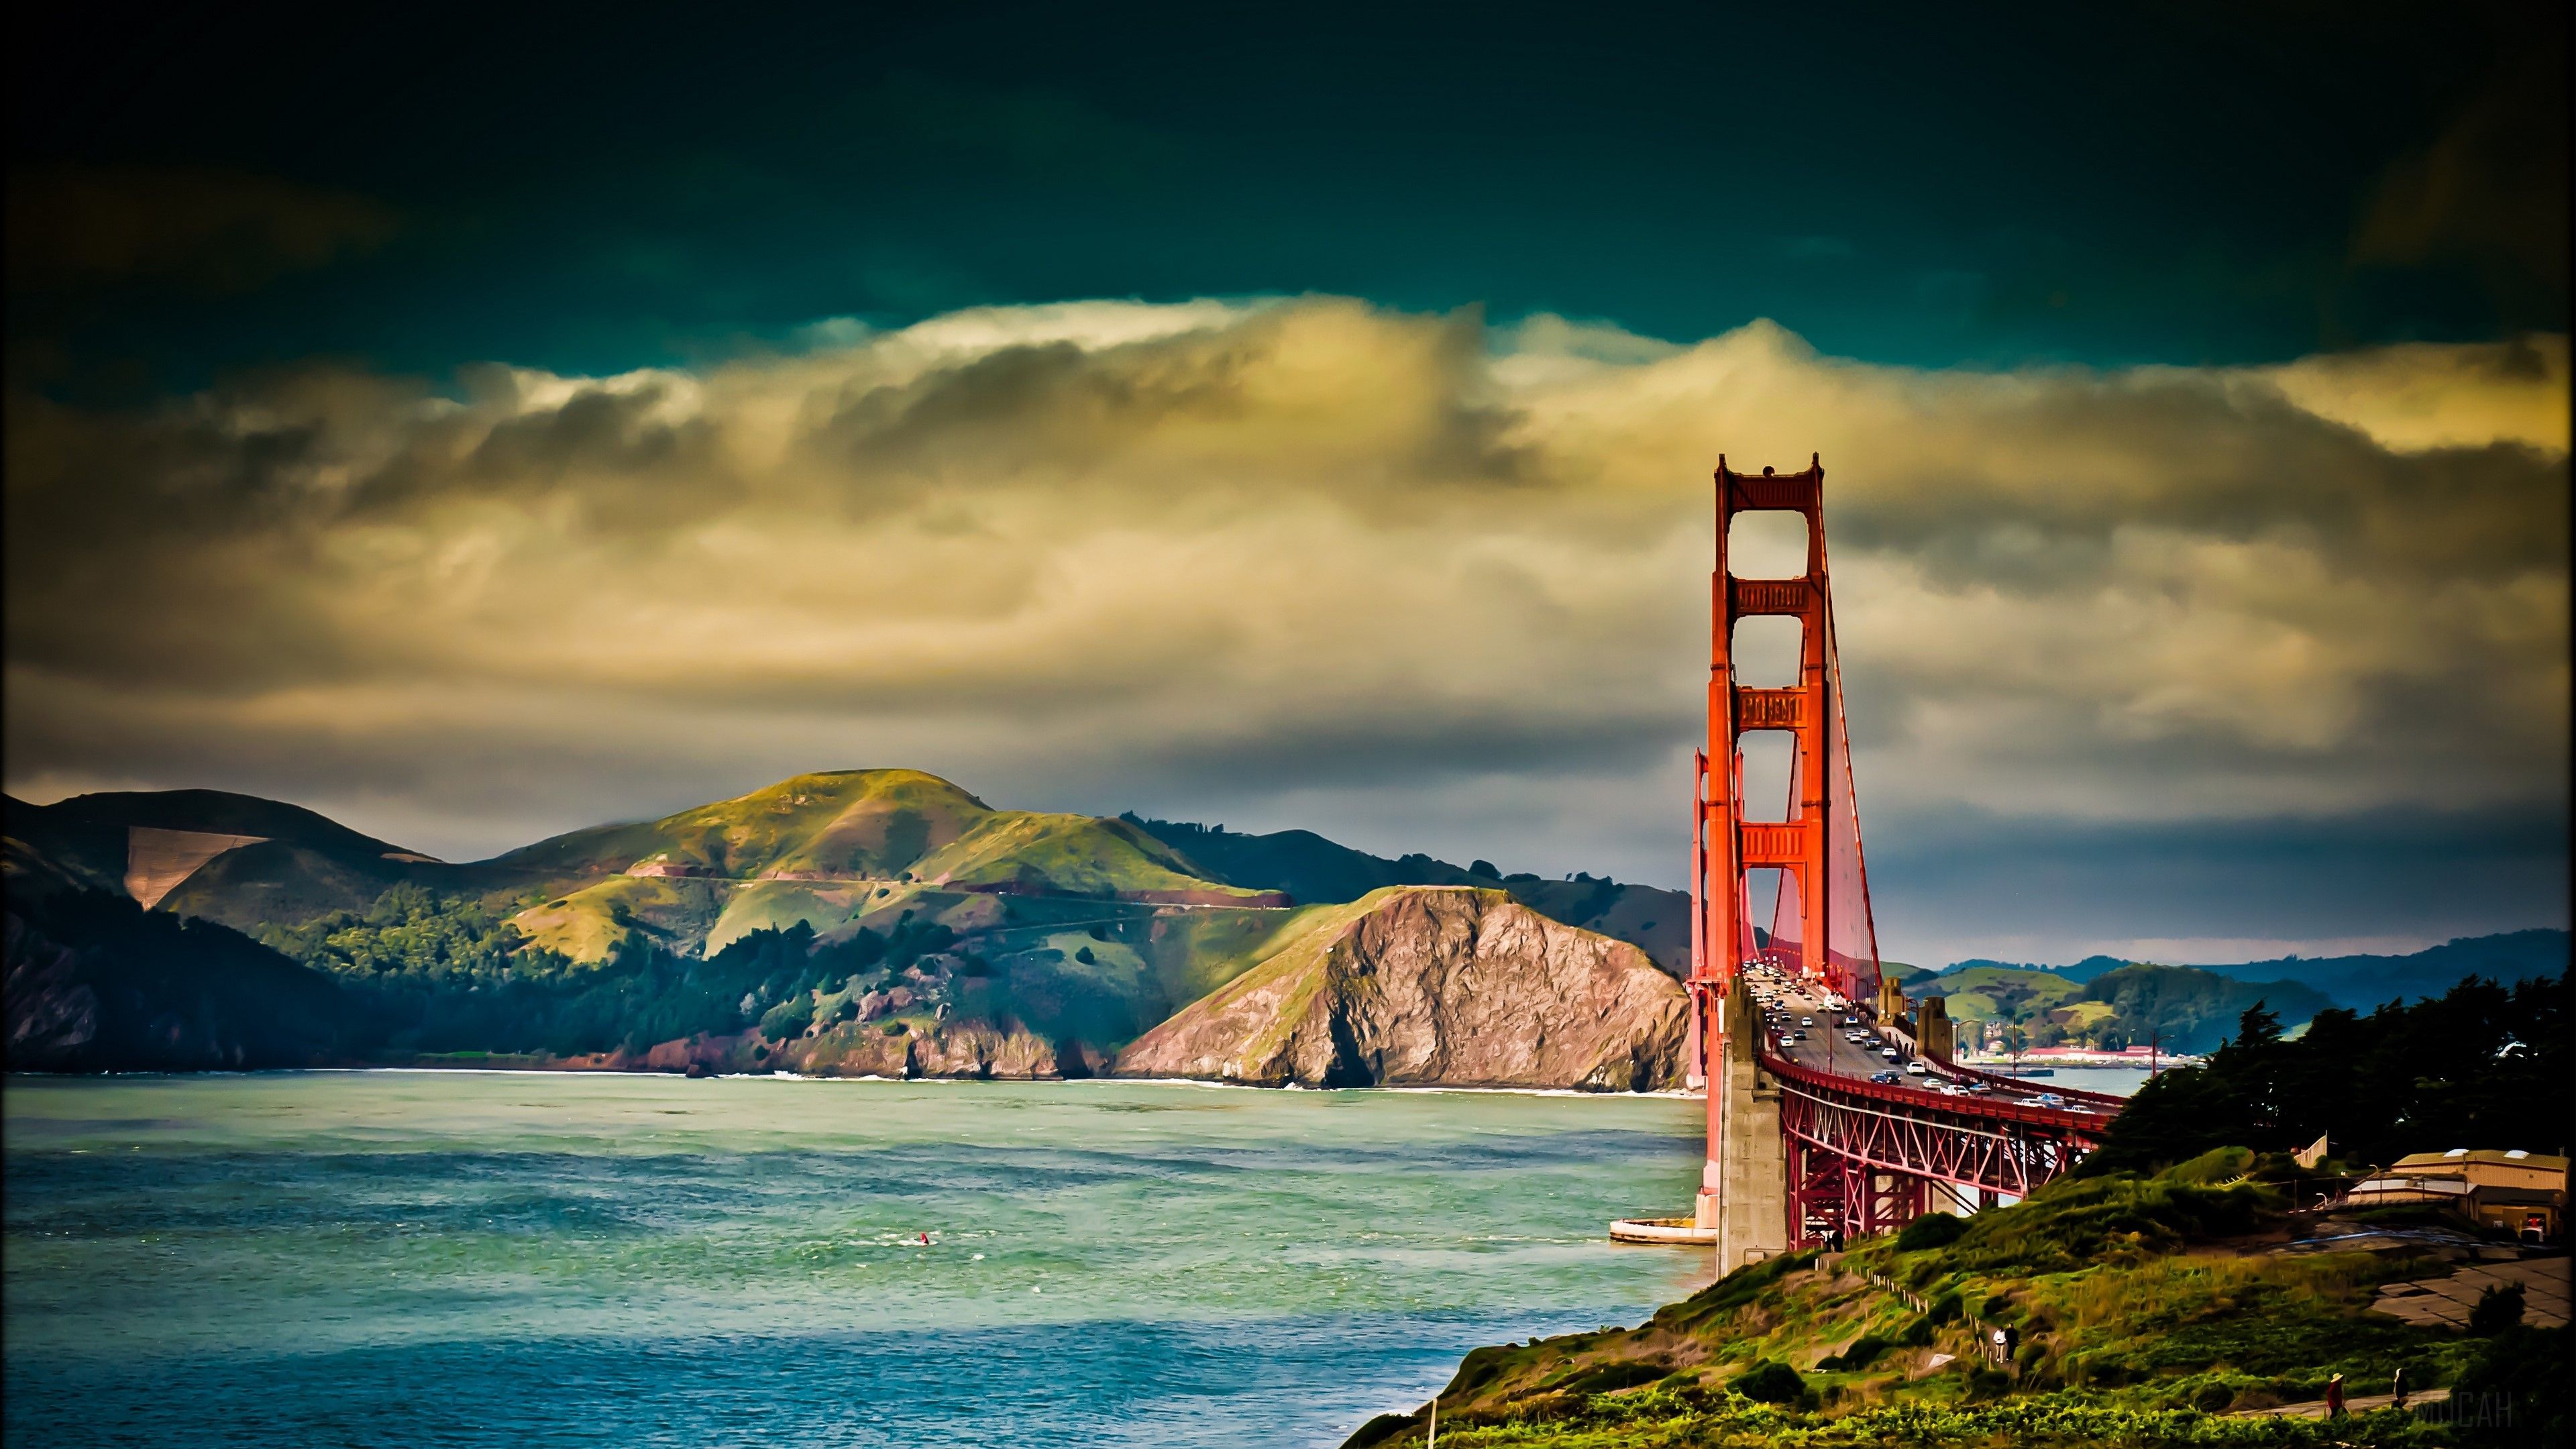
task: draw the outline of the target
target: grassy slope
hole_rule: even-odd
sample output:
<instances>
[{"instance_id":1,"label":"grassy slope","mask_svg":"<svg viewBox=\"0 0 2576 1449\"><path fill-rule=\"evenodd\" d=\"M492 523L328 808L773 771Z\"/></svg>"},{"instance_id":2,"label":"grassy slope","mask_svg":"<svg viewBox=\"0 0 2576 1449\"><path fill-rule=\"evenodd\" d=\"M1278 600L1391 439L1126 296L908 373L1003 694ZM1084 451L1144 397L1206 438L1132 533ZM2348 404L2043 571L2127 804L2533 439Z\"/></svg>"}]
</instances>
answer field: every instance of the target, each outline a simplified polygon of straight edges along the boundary
<instances>
[{"instance_id":1,"label":"grassy slope","mask_svg":"<svg viewBox=\"0 0 2576 1449\"><path fill-rule=\"evenodd\" d=\"M1909 989L1919 994L1930 994L1929 988L1938 984L1951 1020L2026 1022L2075 1000L2083 995L2082 986L2045 971L2006 967L1981 966L1943 974L1934 982L1909 983Z\"/></svg>"},{"instance_id":2,"label":"grassy slope","mask_svg":"<svg viewBox=\"0 0 2576 1449\"><path fill-rule=\"evenodd\" d=\"M1977 1215L1955 1243L1906 1253L1888 1236L1859 1243L1835 1272L1819 1271L1806 1253L1737 1272L1637 1327L1475 1350L1440 1399L1443 1442L1572 1446L1704 1443L1882 1443L2307 1442L2296 1425L2205 1418L2194 1410L2314 1399L2334 1371L2356 1384L2383 1384L2400 1363L2423 1386L2449 1381L2476 1350L2457 1336L2363 1314L2376 1286L2419 1265L2360 1253L2295 1255L2240 1250L2269 1220L2279 1200L2257 1182L2213 1187L2252 1155L2229 1149L2159 1176L2061 1180L2022 1205ZM1944 1300L2020 1334L2020 1380L1976 1371L1975 1330L1957 1317L1938 1324L1867 1280L1872 1271L1904 1284L1938 1308ZM1763 1362L1784 1362L1806 1376L1805 1403L1755 1404L1729 1390L1732 1382ZM1353 1442L1419 1443L1422 1426L1384 1419ZM1867 1335L1887 1345L1849 1369L1839 1359Z\"/></svg>"},{"instance_id":3,"label":"grassy slope","mask_svg":"<svg viewBox=\"0 0 2576 1449\"><path fill-rule=\"evenodd\" d=\"M836 875L887 877L897 874L928 851L955 839L995 812L955 785L917 770L822 771L799 775L742 796L691 808L654 821L600 826L557 836L495 858L491 864L547 876L621 872L640 862L653 861L747 879L771 870L802 869Z\"/></svg>"},{"instance_id":4,"label":"grassy slope","mask_svg":"<svg viewBox=\"0 0 2576 1449\"><path fill-rule=\"evenodd\" d=\"M1153 837L1122 822L1072 815L995 810L952 783L916 770L816 772L655 821L572 832L497 858L488 866L549 884L555 893L517 918L533 940L581 960L604 957L631 922L641 923L684 954L715 950L753 930L807 921L827 939L883 913L913 912L968 933L998 923L1002 913L932 887L993 887L1095 897L1150 890L1248 896L1192 873L1186 860ZM713 877L625 877L639 862L674 867Z\"/></svg>"},{"instance_id":5,"label":"grassy slope","mask_svg":"<svg viewBox=\"0 0 2576 1449\"><path fill-rule=\"evenodd\" d=\"M1202 892L1249 899L1254 893L1193 875L1188 862L1152 836L1125 822L1070 814L999 812L988 817L958 840L913 862L913 873L923 880L962 886L1013 886L1034 891L1103 896L1124 892Z\"/></svg>"}]
</instances>

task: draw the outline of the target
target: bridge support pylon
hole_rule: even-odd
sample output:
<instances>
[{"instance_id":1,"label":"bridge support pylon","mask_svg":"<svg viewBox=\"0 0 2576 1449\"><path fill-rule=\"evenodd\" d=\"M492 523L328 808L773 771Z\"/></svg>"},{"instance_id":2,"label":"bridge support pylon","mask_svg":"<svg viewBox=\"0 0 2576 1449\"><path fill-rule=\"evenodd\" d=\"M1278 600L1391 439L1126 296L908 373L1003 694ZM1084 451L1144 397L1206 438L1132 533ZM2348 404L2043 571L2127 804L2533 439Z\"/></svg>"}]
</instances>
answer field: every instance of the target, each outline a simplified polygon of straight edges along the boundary
<instances>
[{"instance_id":1,"label":"bridge support pylon","mask_svg":"<svg viewBox=\"0 0 2576 1449\"><path fill-rule=\"evenodd\" d=\"M1761 1071L1753 1053L1758 1024L1746 984L1738 978L1724 994L1716 996L1706 1097L1710 1146L1695 1207L1694 1226L1713 1235L1721 1274L1789 1249L1791 1196L1778 1090Z\"/></svg>"}]
</instances>

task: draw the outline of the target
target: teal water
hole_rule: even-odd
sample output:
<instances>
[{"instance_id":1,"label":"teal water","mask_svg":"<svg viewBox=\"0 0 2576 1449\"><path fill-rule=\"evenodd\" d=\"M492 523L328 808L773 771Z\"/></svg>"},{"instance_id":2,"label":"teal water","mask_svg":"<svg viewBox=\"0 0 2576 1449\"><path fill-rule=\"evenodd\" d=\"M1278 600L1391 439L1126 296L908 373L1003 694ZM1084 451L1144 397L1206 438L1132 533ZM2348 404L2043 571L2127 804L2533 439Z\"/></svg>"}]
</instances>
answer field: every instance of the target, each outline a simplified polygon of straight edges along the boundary
<instances>
[{"instance_id":1,"label":"teal water","mask_svg":"<svg viewBox=\"0 0 2576 1449\"><path fill-rule=\"evenodd\" d=\"M1252 1445L1333 1444L1373 1413L1419 1404L1477 1344L1635 1320L1707 1280L1705 1253L1612 1247L1602 1235L1609 1217L1687 1204L1698 1170L1698 1104L1669 1098L1394 1092L1288 1092L1140 1084L946 1084L606 1075L369 1072L10 1081L6 1092L6 1444L11 1445Z\"/></svg>"}]
</instances>

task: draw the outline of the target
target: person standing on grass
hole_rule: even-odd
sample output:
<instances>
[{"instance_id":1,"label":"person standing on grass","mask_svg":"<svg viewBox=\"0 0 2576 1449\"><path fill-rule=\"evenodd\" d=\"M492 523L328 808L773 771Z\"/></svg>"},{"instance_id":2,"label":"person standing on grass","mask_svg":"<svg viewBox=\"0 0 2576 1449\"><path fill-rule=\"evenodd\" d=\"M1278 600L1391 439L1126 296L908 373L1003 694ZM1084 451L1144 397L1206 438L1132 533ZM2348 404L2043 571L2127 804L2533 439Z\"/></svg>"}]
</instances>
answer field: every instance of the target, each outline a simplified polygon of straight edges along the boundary
<instances>
[{"instance_id":1,"label":"person standing on grass","mask_svg":"<svg viewBox=\"0 0 2576 1449\"><path fill-rule=\"evenodd\" d=\"M2326 1387L2325 1397L2328 1418L2340 1418L2344 1413L2343 1390L2343 1377L2339 1372L2332 1375Z\"/></svg>"},{"instance_id":2,"label":"person standing on grass","mask_svg":"<svg viewBox=\"0 0 2576 1449\"><path fill-rule=\"evenodd\" d=\"M2406 1382L2406 1371L2401 1365L2394 1373L2392 1406L2401 1410L2405 1408L2407 1395Z\"/></svg>"}]
</instances>

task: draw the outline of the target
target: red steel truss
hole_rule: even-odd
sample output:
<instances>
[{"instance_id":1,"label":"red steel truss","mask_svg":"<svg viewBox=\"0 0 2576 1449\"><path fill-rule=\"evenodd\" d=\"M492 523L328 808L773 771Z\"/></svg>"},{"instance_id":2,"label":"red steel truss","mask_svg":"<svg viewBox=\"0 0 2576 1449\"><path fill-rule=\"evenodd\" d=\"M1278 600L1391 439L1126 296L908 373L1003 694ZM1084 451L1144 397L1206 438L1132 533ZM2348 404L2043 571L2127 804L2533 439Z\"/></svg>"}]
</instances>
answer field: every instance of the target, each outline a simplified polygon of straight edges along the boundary
<instances>
[{"instance_id":1,"label":"red steel truss","mask_svg":"<svg viewBox=\"0 0 2576 1449\"><path fill-rule=\"evenodd\" d=\"M1817 1072L1763 1052L1756 1057L1779 1087L1782 1131L1790 1146L1793 1197L1801 1189L1794 1165L1802 1152L1830 1154L1849 1166L1926 1182L1944 1182L1964 1191L2022 1197L2067 1170L2101 1140L2111 1114L2046 1109L2015 1102L1978 1101Z\"/></svg>"},{"instance_id":2,"label":"red steel truss","mask_svg":"<svg viewBox=\"0 0 2576 1449\"><path fill-rule=\"evenodd\" d=\"M2099 1141L2120 1099L2068 1090L2069 1111L2000 1098L1954 1096L1815 1071L1771 1054L1756 1025L1727 1022L1721 1007L1745 962L1764 956L1870 1012L1879 997L1880 971L1845 720L1821 507L1824 472L1814 455L1809 469L1792 475L1735 473L1721 456L1715 475L1717 522L1706 748L1696 756L1693 787L1691 995L1695 1076L1724 1057L1729 1029L1755 1031L1754 1061L1778 1092L1790 1241L1800 1244L1888 1230L1928 1211L1938 1183L1956 1200L1990 1204L2000 1196L2022 1197L2069 1168ZM1737 513L1768 510L1798 513L1807 524L1804 572L1787 578L1739 579L1728 568L1729 527ZM1737 622L1764 615L1794 617L1802 629L1798 678L1786 688L1756 688L1738 683L1731 656ZM1742 736L1768 729L1790 735L1794 764L1781 820L1747 820L1743 790ZM1749 875L1775 871L1777 884L1767 942L1757 945ZM1724 1097L1712 1079L1707 1101L1710 1181L1719 1177ZM1951 1067L1964 1080L1984 1076Z\"/></svg>"}]
</instances>

